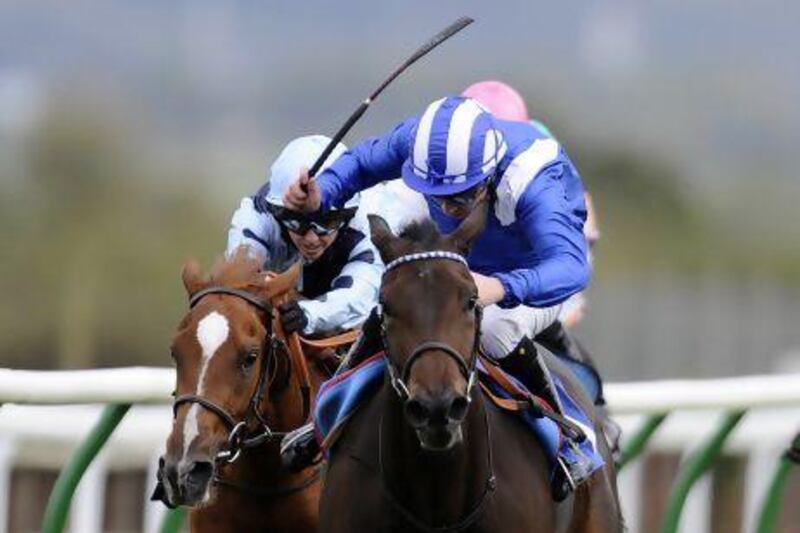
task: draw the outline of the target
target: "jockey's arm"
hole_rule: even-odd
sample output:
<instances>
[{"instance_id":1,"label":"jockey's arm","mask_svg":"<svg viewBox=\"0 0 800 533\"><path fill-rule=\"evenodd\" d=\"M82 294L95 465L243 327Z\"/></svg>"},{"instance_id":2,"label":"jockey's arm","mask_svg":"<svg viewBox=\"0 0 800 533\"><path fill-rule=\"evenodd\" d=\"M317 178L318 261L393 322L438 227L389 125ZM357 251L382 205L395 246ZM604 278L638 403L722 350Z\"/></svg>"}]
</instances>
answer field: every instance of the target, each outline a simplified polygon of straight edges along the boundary
<instances>
[{"instance_id":1,"label":"jockey's arm","mask_svg":"<svg viewBox=\"0 0 800 533\"><path fill-rule=\"evenodd\" d=\"M383 267L379 254L369 238L365 238L352 250L349 260L337 277L333 280L331 290L316 299L298 301L298 304L305 313L308 321L302 332L307 335L325 333L331 334L360 326L366 319L377 302Z\"/></svg>"},{"instance_id":2,"label":"jockey's arm","mask_svg":"<svg viewBox=\"0 0 800 533\"><path fill-rule=\"evenodd\" d=\"M343 154L329 167L317 176L317 184L321 193L321 210L326 211L332 206L340 207L356 193L369 188L381 182L398 178L401 173L402 165L408 156L410 150L411 132L418 119L410 118L399 124L386 134L380 137L370 138L358 144Z\"/></svg>"},{"instance_id":3,"label":"jockey's arm","mask_svg":"<svg viewBox=\"0 0 800 533\"><path fill-rule=\"evenodd\" d=\"M502 307L511 307L521 304L534 307L549 307L563 302L570 296L584 289L588 284L591 274L591 270L587 255L587 244L582 229L582 220L574 213L565 193L565 173L571 172L568 166L559 163L542 171L529 185L516 206L517 216L538 258L536 266L493 274L502 283L505 295L498 305ZM583 202L582 195L575 202Z\"/></svg>"},{"instance_id":4,"label":"jockey's arm","mask_svg":"<svg viewBox=\"0 0 800 533\"><path fill-rule=\"evenodd\" d=\"M279 226L269 213L258 207L259 192L255 196L242 198L239 208L234 213L231 220L227 241L226 254L230 256L240 246L245 246L254 257L258 257L265 261L272 255L270 248L273 243L281 239Z\"/></svg>"}]
</instances>

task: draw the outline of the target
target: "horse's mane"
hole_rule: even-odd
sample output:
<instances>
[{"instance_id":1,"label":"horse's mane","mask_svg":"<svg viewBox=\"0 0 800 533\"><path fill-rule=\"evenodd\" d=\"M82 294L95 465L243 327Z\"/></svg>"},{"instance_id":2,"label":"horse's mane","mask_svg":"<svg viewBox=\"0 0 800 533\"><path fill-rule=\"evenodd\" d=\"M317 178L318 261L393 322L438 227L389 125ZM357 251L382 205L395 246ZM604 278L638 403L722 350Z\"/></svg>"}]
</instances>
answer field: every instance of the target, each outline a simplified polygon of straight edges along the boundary
<instances>
[{"instance_id":1,"label":"horse's mane","mask_svg":"<svg viewBox=\"0 0 800 533\"><path fill-rule=\"evenodd\" d=\"M401 231L399 236L409 240L423 249L433 249L439 247L443 238L433 221L426 219L412 222Z\"/></svg>"},{"instance_id":2,"label":"horse's mane","mask_svg":"<svg viewBox=\"0 0 800 533\"><path fill-rule=\"evenodd\" d=\"M236 287L245 286L257 280L262 269L263 260L248 252L247 247L240 247L232 254L223 256L217 260L211 270L210 277L211 284L229 287Z\"/></svg>"}]
</instances>

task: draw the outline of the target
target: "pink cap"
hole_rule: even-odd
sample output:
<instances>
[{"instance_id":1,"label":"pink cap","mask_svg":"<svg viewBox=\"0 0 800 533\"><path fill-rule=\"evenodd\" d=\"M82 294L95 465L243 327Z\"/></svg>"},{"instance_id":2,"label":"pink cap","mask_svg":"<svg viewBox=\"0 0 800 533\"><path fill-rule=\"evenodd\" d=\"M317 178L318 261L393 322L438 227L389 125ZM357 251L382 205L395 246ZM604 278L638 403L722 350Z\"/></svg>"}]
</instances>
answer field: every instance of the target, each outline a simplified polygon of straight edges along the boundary
<instances>
[{"instance_id":1,"label":"pink cap","mask_svg":"<svg viewBox=\"0 0 800 533\"><path fill-rule=\"evenodd\" d=\"M470 86L463 91L462 95L476 100L485 107L496 117L502 120L519 121L528 121L529 119L526 105L520 94L512 87L502 82L490 80L478 82Z\"/></svg>"}]
</instances>

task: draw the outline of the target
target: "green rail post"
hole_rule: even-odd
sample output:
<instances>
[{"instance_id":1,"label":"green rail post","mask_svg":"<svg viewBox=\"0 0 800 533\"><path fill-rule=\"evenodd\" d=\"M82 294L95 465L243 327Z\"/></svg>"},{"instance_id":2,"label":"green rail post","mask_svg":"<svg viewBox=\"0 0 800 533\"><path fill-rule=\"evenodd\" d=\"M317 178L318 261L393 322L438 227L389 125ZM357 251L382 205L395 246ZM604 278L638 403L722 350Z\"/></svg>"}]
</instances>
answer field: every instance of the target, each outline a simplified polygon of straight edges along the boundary
<instances>
[{"instance_id":1,"label":"green rail post","mask_svg":"<svg viewBox=\"0 0 800 533\"><path fill-rule=\"evenodd\" d=\"M617 470L620 471L631 461L640 455L655 432L665 420L669 413L660 413L649 416L633 436L629 440L623 448Z\"/></svg>"},{"instance_id":2,"label":"green rail post","mask_svg":"<svg viewBox=\"0 0 800 533\"><path fill-rule=\"evenodd\" d=\"M757 529L758 533L775 533L780 515L783 494L791 470L796 461L789 456L791 450L795 450L800 451L800 432L793 440L790 451L784 454L780 460L774 474L760 511Z\"/></svg>"},{"instance_id":3,"label":"green rail post","mask_svg":"<svg viewBox=\"0 0 800 533\"><path fill-rule=\"evenodd\" d=\"M112 404L105 407L99 419L87 437L80 445L58 476L47 503L42 526L42 533L61 533L64 529L74 493L81 478L89 466L131 406L130 404Z\"/></svg>"},{"instance_id":4,"label":"green rail post","mask_svg":"<svg viewBox=\"0 0 800 533\"><path fill-rule=\"evenodd\" d=\"M180 508L171 509L165 514L160 529L160 533L177 533L181 528L185 519L186 512L184 508Z\"/></svg>"},{"instance_id":5,"label":"green rail post","mask_svg":"<svg viewBox=\"0 0 800 533\"><path fill-rule=\"evenodd\" d=\"M662 529L663 533L676 533L682 511L691 488L710 467L721 451L727 438L747 411L741 411L727 412L723 420L711 437L687 462L685 466L679 471L677 479L673 485L670 495L664 524Z\"/></svg>"}]
</instances>

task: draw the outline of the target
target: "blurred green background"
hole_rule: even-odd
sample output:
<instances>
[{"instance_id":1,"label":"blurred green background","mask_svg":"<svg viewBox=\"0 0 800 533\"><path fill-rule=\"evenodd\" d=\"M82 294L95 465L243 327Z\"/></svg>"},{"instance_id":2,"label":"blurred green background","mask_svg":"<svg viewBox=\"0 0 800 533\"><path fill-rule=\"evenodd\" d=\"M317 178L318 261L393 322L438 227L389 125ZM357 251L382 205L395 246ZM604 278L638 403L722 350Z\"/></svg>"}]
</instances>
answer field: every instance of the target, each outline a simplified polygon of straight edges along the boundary
<instances>
[{"instance_id":1,"label":"blurred green background","mask_svg":"<svg viewBox=\"0 0 800 533\"><path fill-rule=\"evenodd\" d=\"M611 379L751 373L798 368L800 297L800 181L794 168L800 132L800 39L792 22L800 19L799 5L769 0L739 4L710 0L691 2L574 1L564 5L516 0L499 3L474 2L326 3L87 1L64 2L7 0L0 5L0 365L29 368L169 365L168 341L187 304L178 273L190 255L208 267L224 248L229 217L242 196L252 194L264 180L269 162L289 139L306 133L333 133L356 105L403 58L436 31L461 14L471 14L478 22L420 63L390 87L346 141L377 134L445 93L456 93L477 79L496 78L512 83L527 97L531 114L549 125L575 160L598 207L601 230L589 317L579 331Z\"/></svg>"}]
</instances>

